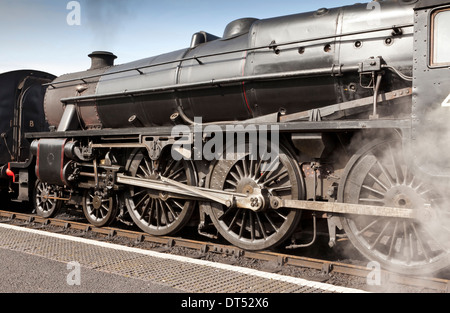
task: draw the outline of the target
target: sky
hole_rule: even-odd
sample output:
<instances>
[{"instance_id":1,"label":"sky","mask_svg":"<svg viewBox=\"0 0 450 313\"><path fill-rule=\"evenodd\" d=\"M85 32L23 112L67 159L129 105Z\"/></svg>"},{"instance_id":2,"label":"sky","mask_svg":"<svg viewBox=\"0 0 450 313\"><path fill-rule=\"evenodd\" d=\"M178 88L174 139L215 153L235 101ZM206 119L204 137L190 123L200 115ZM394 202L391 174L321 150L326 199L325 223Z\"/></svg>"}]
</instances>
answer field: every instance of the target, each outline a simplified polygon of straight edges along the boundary
<instances>
[{"instance_id":1,"label":"sky","mask_svg":"<svg viewBox=\"0 0 450 313\"><path fill-rule=\"evenodd\" d=\"M115 64L122 64L188 47L194 32L205 31L221 37L228 22L244 17L267 18L312 11L325 7L330 8L354 4L358 0L225 0L166 0L162 1L144 0L0 0L0 73L21 69L31 69L45 71L58 76L67 73L82 71L90 68L90 59L86 56L94 51L109 51L119 56Z\"/></svg>"}]
</instances>

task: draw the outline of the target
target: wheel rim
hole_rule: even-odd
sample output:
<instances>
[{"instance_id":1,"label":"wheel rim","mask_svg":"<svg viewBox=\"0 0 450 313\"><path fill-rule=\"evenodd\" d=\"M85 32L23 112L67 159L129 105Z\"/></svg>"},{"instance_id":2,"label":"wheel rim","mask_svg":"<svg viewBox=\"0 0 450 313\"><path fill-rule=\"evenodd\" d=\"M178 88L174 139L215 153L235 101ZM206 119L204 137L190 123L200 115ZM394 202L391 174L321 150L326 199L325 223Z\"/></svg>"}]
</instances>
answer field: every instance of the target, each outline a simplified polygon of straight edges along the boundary
<instances>
[{"instance_id":1,"label":"wheel rim","mask_svg":"<svg viewBox=\"0 0 450 313\"><path fill-rule=\"evenodd\" d=\"M153 235L172 235L179 231L189 222L194 210L195 201L172 197L165 193L132 186L128 188L125 194L125 202L128 210L134 222L144 231ZM157 162L151 160L147 154L140 152L133 158L129 171L132 177L155 180L160 180L160 176L168 178L178 182L192 186L196 186L196 181L192 164L184 160L176 161L169 157L162 158Z\"/></svg>"},{"instance_id":2,"label":"wheel rim","mask_svg":"<svg viewBox=\"0 0 450 313\"><path fill-rule=\"evenodd\" d=\"M286 199L302 199L304 185L302 180L298 174L299 170L294 160L285 153L281 152L278 159L277 165L272 166L268 172L261 172L261 168L265 166L270 167L270 161L252 160L249 153L241 158L236 157L237 160L221 160L217 162L212 172L210 182L210 188L250 195L255 189L259 189L271 195ZM268 249L278 246L291 236L296 228L301 217L301 211L287 209L275 210L267 209L257 212L250 210L234 207L228 208L219 204L211 204L212 212L211 217L216 227L225 239L238 247L248 250L261 250Z\"/></svg>"},{"instance_id":3,"label":"wheel rim","mask_svg":"<svg viewBox=\"0 0 450 313\"><path fill-rule=\"evenodd\" d=\"M377 142L367 146L350 162L351 166L347 170L339 193L341 202L415 209L424 216L430 214L434 216L430 224L422 223L417 220L385 218L381 217L366 217L362 216L343 219L343 226L350 239L359 251L368 258L378 262L386 268L405 274L423 274L436 271L448 265L449 255L448 246L437 237L436 232L437 227L448 234L448 230L435 222L441 217L449 217L447 212L442 210L441 198L430 185L424 184L406 165L402 151L401 142L395 141Z\"/></svg>"},{"instance_id":4,"label":"wheel rim","mask_svg":"<svg viewBox=\"0 0 450 313\"><path fill-rule=\"evenodd\" d=\"M62 201L57 199L61 197L60 193L55 187L43 182L37 181L35 188L35 203L34 201L35 206L36 214L41 217L48 218L54 217L58 212L62 206Z\"/></svg>"},{"instance_id":5,"label":"wheel rim","mask_svg":"<svg viewBox=\"0 0 450 313\"><path fill-rule=\"evenodd\" d=\"M115 219L117 210L116 202L113 196L109 196L99 191L91 190L85 191L83 202L83 211L88 221L95 226L100 227L108 226Z\"/></svg>"}]
</instances>

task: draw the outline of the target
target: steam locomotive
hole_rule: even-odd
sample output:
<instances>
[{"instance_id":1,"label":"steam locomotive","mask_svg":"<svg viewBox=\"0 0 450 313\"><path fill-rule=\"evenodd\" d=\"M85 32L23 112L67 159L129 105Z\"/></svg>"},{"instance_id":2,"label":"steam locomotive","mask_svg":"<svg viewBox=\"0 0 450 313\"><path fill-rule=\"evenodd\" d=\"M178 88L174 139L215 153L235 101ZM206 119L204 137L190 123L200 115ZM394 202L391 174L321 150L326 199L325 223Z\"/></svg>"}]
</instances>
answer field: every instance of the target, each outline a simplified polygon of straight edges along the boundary
<instances>
[{"instance_id":1,"label":"steam locomotive","mask_svg":"<svg viewBox=\"0 0 450 313\"><path fill-rule=\"evenodd\" d=\"M221 38L203 31L194 34L189 48L121 65L114 65L116 55L100 51L91 53L92 65L89 70L53 78L48 75L34 76L37 97L16 96L26 87L16 84L26 73L14 73L1 76L0 81L16 83L1 90L11 91L0 104L5 110L15 135L2 134L2 189L13 199L31 199L39 216L51 217L64 205L81 206L88 222L100 227L129 218L142 230L154 235L170 235L195 222L200 234L213 238L220 236L244 250L262 250L284 245L291 249L314 245L320 221L327 225L332 248L343 235L365 256L394 271L411 274L435 272L449 265L449 210L447 205L450 171L447 155L450 109L450 37L450 2L443 0L387 0L268 19L245 18L230 22ZM39 115L33 123L38 128L31 130L28 116L34 109ZM306 230L312 224L312 235ZM26 106L29 99L34 107Z\"/></svg>"}]
</instances>

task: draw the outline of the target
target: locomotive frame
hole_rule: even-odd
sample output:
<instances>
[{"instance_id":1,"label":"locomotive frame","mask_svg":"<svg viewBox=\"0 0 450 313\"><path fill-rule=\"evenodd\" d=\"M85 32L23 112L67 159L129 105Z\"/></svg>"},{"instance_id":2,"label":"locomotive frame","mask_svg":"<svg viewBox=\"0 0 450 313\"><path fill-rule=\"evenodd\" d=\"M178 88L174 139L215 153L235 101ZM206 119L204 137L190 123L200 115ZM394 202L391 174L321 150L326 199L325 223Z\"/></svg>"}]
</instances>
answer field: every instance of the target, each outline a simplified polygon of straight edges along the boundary
<instances>
[{"instance_id":1,"label":"locomotive frame","mask_svg":"<svg viewBox=\"0 0 450 313\"><path fill-rule=\"evenodd\" d=\"M156 235L172 234L180 230L196 216L199 233L213 239L219 235L236 245L247 250L264 250L282 244L297 232L302 219L311 218L315 227L317 218L327 219L331 246L336 245L337 229L343 230L362 254L395 271L419 274L436 271L449 265L449 247L439 238L448 231L445 221L449 214L445 208L445 191L450 175L441 158L434 153L423 153L420 143L431 137L445 141L445 120L449 114L446 103L450 89L449 60L435 64L437 15L450 13L450 2L434 0L387 2L387 6L408 7L414 14L414 22L281 42L276 38L266 44L241 49L202 54L194 53L197 47L216 41L218 37L202 32L195 34L190 47L178 59L112 68L113 54L100 52L92 53L93 65L90 71L63 77L47 84L46 102L53 98L62 103L61 112L48 112L53 131L27 134L33 156L26 162L8 162L17 179L11 182L23 199L26 194L32 199L39 215L50 217L64 204L81 206L88 220L96 226L105 226L117 219L124 220L129 215L134 223L143 230ZM333 87L345 90L336 102L313 106L307 96L305 109L292 110L291 97L279 95L288 106L269 112L261 105L256 113L243 119L218 121L207 118L205 123L197 123L183 106L183 100L175 99L176 106L162 109L165 113L153 112L185 130L184 136L174 132L174 125L154 123L138 113L123 117L120 111L105 119L105 112L117 103L144 101L148 97L213 94L228 95L238 90L250 112L258 108L248 98L255 99L255 93L266 95L263 87L302 81L339 80ZM183 65L202 67L212 58L242 55L252 63L257 61L259 51L276 57L294 49L302 56L310 45L327 53L338 45L349 44L356 50L379 39L386 48L405 37L413 40L414 50L410 77L387 62L383 55L355 56L359 61L351 64L335 63L337 57L331 58L331 66L248 74L243 65L242 76L182 82ZM167 66L176 67L176 83L116 92L94 93L104 81L127 78L132 73L140 77ZM265 138L279 143L278 165L267 171L260 171L267 161L262 155L254 160L249 153L264 133L260 129L269 130L275 127L277 131ZM211 146L218 131L228 138L245 138L237 143L221 140L220 156L225 156L228 149L243 148L244 154L210 160L191 158L207 145ZM225 32L228 36L221 44L240 37L257 20L244 18L231 24ZM298 243L295 239L287 248L299 248L312 245L316 237L315 232L311 243ZM178 148L179 159L174 158L174 147L179 142L194 149ZM309 15L316 17L327 15L330 10L322 9ZM115 127L116 119L128 121L126 127ZM67 96L64 89L76 89L76 96ZM349 83L345 75L354 75ZM356 97L353 89L362 89ZM103 117L107 125L98 125ZM430 130L428 122L438 126ZM30 178L36 173L36 185Z\"/></svg>"}]
</instances>

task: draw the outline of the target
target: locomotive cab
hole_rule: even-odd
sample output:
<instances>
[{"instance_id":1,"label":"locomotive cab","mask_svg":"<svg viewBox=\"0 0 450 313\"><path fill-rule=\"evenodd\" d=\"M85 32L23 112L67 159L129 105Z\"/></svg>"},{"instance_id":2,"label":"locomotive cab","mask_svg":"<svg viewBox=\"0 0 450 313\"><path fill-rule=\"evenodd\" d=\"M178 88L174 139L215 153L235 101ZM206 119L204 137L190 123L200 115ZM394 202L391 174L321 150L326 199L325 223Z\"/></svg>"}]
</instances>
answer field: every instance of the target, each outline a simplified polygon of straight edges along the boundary
<instances>
[{"instance_id":1,"label":"locomotive cab","mask_svg":"<svg viewBox=\"0 0 450 313\"><path fill-rule=\"evenodd\" d=\"M339 201L345 203L373 204L382 205L386 207L407 208L417 216L409 220L388 219L348 216L342 219L342 225L348 237L359 251L367 257L380 263L383 267L392 268L399 272L412 273L434 272L449 265L449 237L448 226L450 222L448 210L450 201L448 190L450 183L450 165L448 161L450 142L450 93L450 2L434 0L404 1L415 4L414 17L413 76L407 79L412 80L411 119L407 120L409 125L401 130L402 146L396 138L385 140L378 138L357 152L347 165L339 187Z\"/></svg>"},{"instance_id":2,"label":"locomotive cab","mask_svg":"<svg viewBox=\"0 0 450 313\"><path fill-rule=\"evenodd\" d=\"M426 175L445 180L450 179L450 165L447 160L450 144L450 31L450 3L444 4L440 1L429 1L422 1L416 6L415 19L415 39L413 97L411 146L414 164Z\"/></svg>"}]
</instances>

